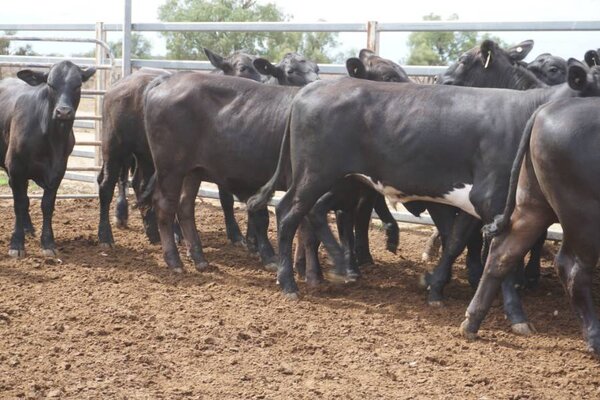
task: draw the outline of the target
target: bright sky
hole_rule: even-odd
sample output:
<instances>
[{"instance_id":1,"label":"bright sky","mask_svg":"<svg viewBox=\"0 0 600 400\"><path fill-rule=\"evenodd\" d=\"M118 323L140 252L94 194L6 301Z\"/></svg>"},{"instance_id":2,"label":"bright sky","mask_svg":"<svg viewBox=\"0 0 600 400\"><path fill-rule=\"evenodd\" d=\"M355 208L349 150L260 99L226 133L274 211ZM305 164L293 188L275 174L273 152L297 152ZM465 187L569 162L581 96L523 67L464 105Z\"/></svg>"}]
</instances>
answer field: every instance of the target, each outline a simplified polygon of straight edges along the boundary
<instances>
[{"instance_id":1,"label":"bright sky","mask_svg":"<svg viewBox=\"0 0 600 400\"><path fill-rule=\"evenodd\" d=\"M506 0L486 3L460 0L395 1L383 0L354 1L294 0L274 0L286 13L293 16L293 21L308 22L323 20L329 22L365 22L369 20L384 22L414 22L422 20L422 16L432 12L445 18L454 13L458 14L460 21L577 21L598 19L600 8L600 0L572 0L565 2ZM0 15L0 23L92 23L98 21L109 23L122 23L124 9L123 0L82 1L78 0L34 0L24 1L8 0L10 5L4 6ZM582 58L586 50L600 47L600 35L596 32L569 33L565 32L498 32L493 34L500 37L510 44L526 39L535 39L535 46L528 60L541 53L548 52L567 58L571 57ZM381 37L381 55L396 60L407 57L406 39L408 34L384 33ZM166 0L133 0L133 22L157 22L157 8ZM39 52L54 52L69 54L90 50L90 45L56 44L35 44L34 49ZM360 49L366 45L366 34L358 33L340 34L341 50ZM153 53L165 53L164 43L158 34L148 34L153 43ZM73 36L75 33L55 33L52 35ZM108 40L117 40L115 35ZM269 1L259 0L263 4Z\"/></svg>"}]
</instances>

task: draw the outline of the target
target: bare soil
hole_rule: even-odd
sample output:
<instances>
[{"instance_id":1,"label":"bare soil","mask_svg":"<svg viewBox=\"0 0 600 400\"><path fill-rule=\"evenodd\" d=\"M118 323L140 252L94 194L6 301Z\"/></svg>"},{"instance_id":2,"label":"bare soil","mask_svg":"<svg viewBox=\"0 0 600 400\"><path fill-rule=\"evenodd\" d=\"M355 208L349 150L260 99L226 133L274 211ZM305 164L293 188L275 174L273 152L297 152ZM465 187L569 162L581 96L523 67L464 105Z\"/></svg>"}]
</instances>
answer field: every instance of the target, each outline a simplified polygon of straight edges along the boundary
<instances>
[{"instance_id":1,"label":"bare soil","mask_svg":"<svg viewBox=\"0 0 600 400\"><path fill-rule=\"evenodd\" d=\"M539 289L524 294L526 308L539 333L532 338L513 335L500 307L496 307L485 322L478 341L466 342L457 332L472 293L461 266L446 290L448 299L444 308L428 308L425 292L418 287L418 276L431 266L420 262L421 251L430 231L427 227L403 226L399 255L385 252L383 231L372 226L371 239L376 265L364 269L360 282L341 286L326 285L313 291L300 282L301 301L286 301L276 287L274 274L262 270L257 257L227 243L220 209L206 202L198 202L197 219L207 256L216 270L197 274L189 261L186 274L176 277L164 266L159 245L149 245L142 233L140 218L132 211L129 230L115 230L116 248L107 251L98 247L96 235L98 207L97 200L58 200L54 228L61 254L59 259L43 259L37 238L27 241L28 257L16 261L6 256L13 222L12 201L1 200L0 275L0 398L107 398L298 399L397 399L420 398L519 399L600 398L598 362L586 352L578 324L547 258ZM39 200L31 200L35 226L40 230ZM236 210L237 219L245 226L244 211Z\"/></svg>"}]
</instances>

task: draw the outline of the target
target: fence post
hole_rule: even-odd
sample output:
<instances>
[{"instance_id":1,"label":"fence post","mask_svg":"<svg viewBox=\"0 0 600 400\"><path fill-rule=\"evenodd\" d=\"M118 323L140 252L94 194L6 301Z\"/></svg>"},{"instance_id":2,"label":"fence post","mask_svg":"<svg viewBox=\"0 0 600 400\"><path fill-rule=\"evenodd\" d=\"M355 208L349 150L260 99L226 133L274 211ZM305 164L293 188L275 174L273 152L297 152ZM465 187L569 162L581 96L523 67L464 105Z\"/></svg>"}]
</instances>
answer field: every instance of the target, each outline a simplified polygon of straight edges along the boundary
<instances>
[{"instance_id":1,"label":"fence post","mask_svg":"<svg viewBox=\"0 0 600 400\"><path fill-rule=\"evenodd\" d=\"M122 78L123 78L131 73L131 33L132 7L132 0L125 0L124 3L125 7L123 27L122 54Z\"/></svg>"},{"instance_id":2,"label":"fence post","mask_svg":"<svg viewBox=\"0 0 600 400\"><path fill-rule=\"evenodd\" d=\"M368 21L367 26L367 48L374 52L375 54L379 54L380 33L378 30L378 21Z\"/></svg>"},{"instance_id":3,"label":"fence post","mask_svg":"<svg viewBox=\"0 0 600 400\"><path fill-rule=\"evenodd\" d=\"M95 75L96 90L106 90L106 72L103 70L98 70ZM97 22L95 28L96 39L106 42L106 33L103 22ZM104 64L105 58L104 49L101 45L96 45L95 59L96 65ZM95 115L101 116L103 111L103 96L95 95ZM101 148L98 146L94 146L94 166L101 166L102 164ZM95 141L100 141L102 132L102 121L95 121L94 125L95 127ZM96 190L100 189L96 183Z\"/></svg>"}]
</instances>

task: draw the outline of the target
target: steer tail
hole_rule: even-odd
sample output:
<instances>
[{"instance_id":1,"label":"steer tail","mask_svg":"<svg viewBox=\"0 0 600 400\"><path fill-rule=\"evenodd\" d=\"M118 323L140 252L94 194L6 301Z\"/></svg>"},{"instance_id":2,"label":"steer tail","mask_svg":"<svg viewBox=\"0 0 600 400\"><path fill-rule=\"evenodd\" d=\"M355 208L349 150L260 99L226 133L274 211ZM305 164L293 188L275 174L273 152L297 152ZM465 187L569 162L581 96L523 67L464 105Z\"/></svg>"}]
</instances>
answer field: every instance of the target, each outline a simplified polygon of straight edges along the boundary
<instances>
[{"instance_id":1,"label":"steer tail","mask_svg":"<svg viewBox=\"0 0 600 400\"><path fill-rule=\"evenodd\" d=\"M254 211L265 208L275 191L275 186L285 168L290 162L290 135L291 109L288 114L284 135L282 140L278 162L275 173L267 183L262 187L261 187L257 193L249 198L247 202L248 211Z\"/></svg>"},{"instance_id":2,"label":"steer tail","mask_svg":"<svg viewBox=\"0 0 600 400\"><path fill-rule=\"evenodd\" d=\"M152 206L152 197L156 183L157 176L156 171L151 177L146 185L146 187L143 192L139 197L136 204L136 207L142 210L149 210Z\"/></svg>"},{"instance_id":3,"label":"steer tail","mask_svg":"<svg viewBox=\"0 0 600 400\"><path fill-rule=\"evenodd\" d=\"M528 151L532 130L538 111L536 111L530 118L527 123L522 136L511 171L508 194L506 204L503 213L496 216L493 222L485 225L482 229L484 236L488 240L504 232L510 224L510 218L516 205L516 196L518 181L522 163L525 155Z\"/></svg>"}]
</instances>

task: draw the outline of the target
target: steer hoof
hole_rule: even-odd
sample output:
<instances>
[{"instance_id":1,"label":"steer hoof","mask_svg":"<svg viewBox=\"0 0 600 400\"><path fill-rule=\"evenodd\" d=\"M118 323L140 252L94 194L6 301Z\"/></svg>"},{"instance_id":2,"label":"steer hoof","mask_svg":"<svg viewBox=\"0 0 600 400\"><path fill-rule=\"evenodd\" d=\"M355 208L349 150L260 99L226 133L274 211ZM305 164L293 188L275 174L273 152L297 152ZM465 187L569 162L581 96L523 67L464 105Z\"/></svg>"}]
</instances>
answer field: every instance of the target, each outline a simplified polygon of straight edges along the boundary
<instances>
[{"instance_id":1,"label":"steer hoof","mask_svg":"<svg viewBox=\"0 0 600 400\"><path fill-rule=\"evenodd\" d=\"M172 272L175 274L183 274L185 272L183 268L184 267L171 267L170 270Z\"/></svg>"},{"instance_id":2,"label":"steer hoof","mask_svg":"<svg viewBox=\"0 0 600 400\"><path fill-rule=\"evenodd\" d=\"M277 272L278 270L278 263L276 262L270 262L266 264L265 263L264 268L265 270L271 272Z\"/></svg>"},{"instance_id":3,"label":"steer hoof","mask_svg":"<svg viewBox=\"0 0 600 400\"><path fill-rule=\"evenodd\" d=\"M127 229L128 227L128 221L127 219L123 219L115 218L114 222L115 222L116 227L120 229Z\"/></svg>"},{"instance_id":4,"label":"steer hoof","mask_svg":"<svg viewBox=\"0 0 600 400\"><path fill-rule=\"evenodd\" d=\"M334 284L345 284L347 281L347 277L344 275L340 275L334 272L329 271L325 273L326 279L330 282Z\"/></svg>"},{"instance_id":5,"label":"steer hoof","mask_svg":"<svg viewBox=\"0 0 600 400\"><path fill-rule=\"evenodd\" d=\"M428 303L429 306L432 307L436 308L440 308L444 306L444 302L440 300L429 300Z\"/></svg>"},{"instance_id":6,"label":"steer hoof","mask_svg":"<svg viewBox=\"0 0 600 400\"><path fill-rule=\"evenodd\" d=\"M514 333L523 336L529 336L533 335L537 332L533 325L531 323L527 322L522 322L524 323L517 323L512 325L511 328Z\"/></svg>"},{"instance_id":7,"label":"steer hoof","mask_svg":"<svg viewBox=\"0 0 600 400\"><path fill-rule=\"evenodd\" d=\"M469 322L466 318L461 324L459 329L459 333L465 338L470 341L476 340L478 338L478 334L476 332L472 332L468 330L468 326Z\"/></svg>"},{"instance_id":8,"label":"steer hoof","mask_svg":"<svg viewBox=\"0 0 600 400\"><path fill-rule=\"evenodd\" d=\"M232 245L235 247L239 247L241 248L246 247L246 242L243 238L232 242Z\"/></svg>"},{"instance_id":9,"label":"steer hoof","mask_svg":"<svg viewBox=\"0 0 600 400\"><path fill-rule=\"evenodd\" d=\"M208 270L209 266L209 262L206 261L202 261L195 264L195 267L198 272L204 272Z\"/></svg>"},{"instance_id":10,"label":"steer hoof","mask_svg":"<svg viewBox=\"0 0 600 400\"><path fill-rule=\"evenodd\" d=\"M25 257L26 253L24 249L20 250L14 249L10 249L8 253L8 255L12 258L20 258Z\"/></svg>"},{"instance_id":11,"label":"steer hoof","mask_svg":"<svg viewBox=\"0 0 600 400\"><path fill-rule=\"evenodd\" d=\"M430 274L427 272L426 272L419 277L418 284L421 289L425 289L426 291L429 287L429 284L428 279Z\"/></svg>"},{"instance_id":12,"label":"steer hoof","mask_svg":"<svg viewBox=\"0 0 600 400\"><path fill-rule=\"evenodd\" d=\"M43 256L46 257L54 257L58 256L58 250L54 249L43 249L42 252Z\"/></svg>"},{"instance_id":13,"label":"steer hoof","mask_svg":"<svg viewBox=\"0 0 600 400\"><path fill-rule=\"evenodd\" d=\"M293 292L289 293L285 292L283 294L286 299L292 301L298 301L300 298L298 292Z\"/></svg>"},{"instance_id":14,"label":"steer hoof","mask_svg":"<svg viewBox=\"0 0 600 400\"><path fill-rule=\"evenodd\" d=\"M101 249L105 249L107 250L112 248L113 246L113 244L108 242L102 242L98 244Z\"/></svg>"}]
</instances>

